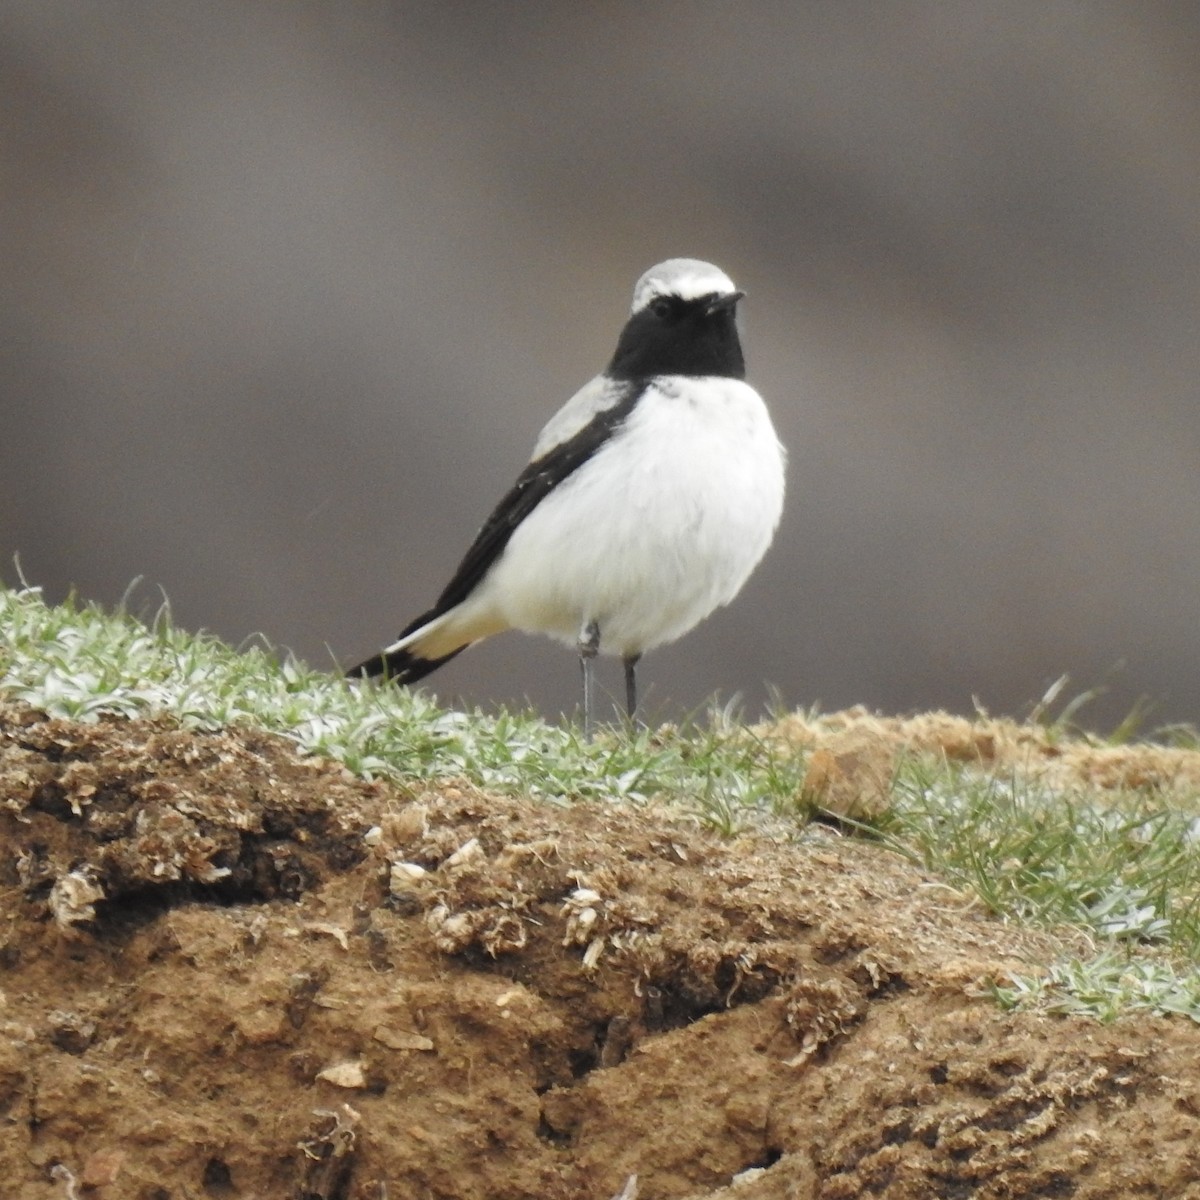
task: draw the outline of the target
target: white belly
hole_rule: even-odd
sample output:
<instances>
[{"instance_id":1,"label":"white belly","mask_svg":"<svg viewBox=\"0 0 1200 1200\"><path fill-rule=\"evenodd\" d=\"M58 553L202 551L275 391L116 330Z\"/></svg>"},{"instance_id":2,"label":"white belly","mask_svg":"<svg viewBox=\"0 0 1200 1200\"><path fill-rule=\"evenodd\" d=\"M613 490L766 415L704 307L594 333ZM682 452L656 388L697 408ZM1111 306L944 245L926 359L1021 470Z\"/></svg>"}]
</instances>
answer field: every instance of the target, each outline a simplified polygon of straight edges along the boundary
<instances>
[{"instance_id":1,"label":"white belly","mask_svg":"<svg viewBox=\"0 0 1200 1200\"><path fill-rule=\"evenodd\" d=\"M731 379L663 377L653 382L617 435L548 496L517 529L480 591L491 609L513 628L549 634L573 644L591 620L599 626L602 652L631 655L675 639L736 595L769 546L781 513L784 488L784 455L760 396L746 384Z\"/></svg>"}]
</instances>

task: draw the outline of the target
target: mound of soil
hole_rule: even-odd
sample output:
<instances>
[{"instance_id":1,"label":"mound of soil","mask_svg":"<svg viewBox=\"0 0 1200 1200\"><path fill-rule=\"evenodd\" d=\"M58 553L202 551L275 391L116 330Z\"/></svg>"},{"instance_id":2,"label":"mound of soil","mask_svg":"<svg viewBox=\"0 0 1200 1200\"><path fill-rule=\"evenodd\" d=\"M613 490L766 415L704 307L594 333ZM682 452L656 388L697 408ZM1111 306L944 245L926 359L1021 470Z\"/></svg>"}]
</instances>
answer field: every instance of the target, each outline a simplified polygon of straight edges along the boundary
<instances>
[{"instance_id":1,"label":"mound of soil","mask_svg":"<svg viewBox=\"0 0 1200 1200\"><path fill-rule=\"evenodd\" d=\"M1181 1020L1142 1018L1105 1027L1083 1020L1002 1014L986 996L987 982L1062 952L1053 937L1010 929L884 850L816 829L799 844L759 836L724 842L672 812L599 805L564 807L486 795L465 785L425 790L361 783L332 764L299 758L285 740L241 729L205 735L151 722L68 723L9 706L0 717L0 1192L14 1200L401 1200L596 1200L849 1198L1184 1197L1200 1193L1200 1028Z\"/></svg>"}]
</instances>

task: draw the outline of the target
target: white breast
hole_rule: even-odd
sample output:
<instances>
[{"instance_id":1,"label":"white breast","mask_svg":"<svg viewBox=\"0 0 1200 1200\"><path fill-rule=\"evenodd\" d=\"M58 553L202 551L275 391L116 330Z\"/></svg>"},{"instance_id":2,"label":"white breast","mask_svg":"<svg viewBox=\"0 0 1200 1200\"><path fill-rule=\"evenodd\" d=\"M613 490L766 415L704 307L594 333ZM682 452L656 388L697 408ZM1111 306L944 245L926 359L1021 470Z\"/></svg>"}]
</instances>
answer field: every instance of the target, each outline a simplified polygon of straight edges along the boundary
<instances>
[{"instance_id":1,"label":"white breast","mask_svg":"<svg viewBox=\"0 0 1200 1200\"><path fill-rule=\"evenodd\" d=\"M598 622L602 652L629 655L672 641L736 595L769 546L780 516L784 491L784 455L760 395L743 382L723 378L661 377L651 383L618 433L539 505L516 531L480 591L512 627L551 634L573 644L588 621Z\"/></svg>"}]
</instances>

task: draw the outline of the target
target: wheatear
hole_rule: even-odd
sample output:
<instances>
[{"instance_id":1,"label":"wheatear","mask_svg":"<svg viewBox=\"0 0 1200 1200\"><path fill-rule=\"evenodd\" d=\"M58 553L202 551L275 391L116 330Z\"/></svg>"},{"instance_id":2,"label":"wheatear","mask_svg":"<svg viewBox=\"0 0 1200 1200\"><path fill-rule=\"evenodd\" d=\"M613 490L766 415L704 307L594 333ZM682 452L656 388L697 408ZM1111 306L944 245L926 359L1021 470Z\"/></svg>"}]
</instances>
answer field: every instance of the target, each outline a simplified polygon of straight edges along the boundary
<instances>
[{"instance_id":1,"label":"wheatear","mask_svg":"<svg viewBox=\"0 0 1200 1200\"><path fill-rule=\"evenodd\" d=\"M484 524L435 606L410 623L391 645L347 674L410 683L426 676L471 644L507 629L546 634L577 647L582 665L584 724L589 737L593 726L592 660L597 653L619 654L624 664L628 713L636 714L636 665L645 651L678 638L738 593L772 541L783 508L785 456L761 396L744 381L744 361L735 320L740 293L726 274L706 261L678 258L659 263L637 280L631 311L609 366L566 403L541 430L530 462Z\"/></svg>"}]
</instances>

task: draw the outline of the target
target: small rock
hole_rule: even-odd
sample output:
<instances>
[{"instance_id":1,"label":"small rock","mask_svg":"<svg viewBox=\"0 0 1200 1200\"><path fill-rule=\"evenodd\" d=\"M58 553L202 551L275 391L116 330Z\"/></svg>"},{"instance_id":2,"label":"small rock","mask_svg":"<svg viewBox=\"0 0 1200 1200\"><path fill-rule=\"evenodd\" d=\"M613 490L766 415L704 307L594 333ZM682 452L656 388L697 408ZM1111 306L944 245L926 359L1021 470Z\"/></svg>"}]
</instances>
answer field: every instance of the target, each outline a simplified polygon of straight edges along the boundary
<instances>
[{"instance_id":1,"label":"small rock","mask_svg":"<svg viewBox=\"0 0 1200 1200\"><path fill-rule=\"evenodd\" d=\"M381 1025L373 1031L373 1038L389 1048L394 1050L413 1051L431 1051L435 1048L433 1041L425 1036L405 1030L396 1029Z\"/></svg>"},{"instance_id":2,"label":"small rock","mask_svg":"<svg viewBox=\"0 0 1200 1200\"><path fill-rule=\"evenodd\" d=\"M50 1040L54 1045L70 1054L80 1055L93 1043L97 1028L95 1023L74 1012L56 1010L51 1013L48 1018Z\"/></svg>"},{"instance_id":3,"label":"small rock","mask_svg":"<svg viewBox=\"0 0 1200 1200\"><path fill-rule=\"evenodd\" d=\"M364 1089L367 1085L367 1081L363 1063L357 1060L350 1060L330 1066L318 1072L316 1078L346 1089Z\"/></svg>"},{"instance_id":4,"label":"small rock","mask_svg":"<svg viewBox=\"0 0 1200 1200\"><path fill-rule=\"evenodd\" d=\"M82 1169L79 1182L84 1189L94 1189L104 1187L114 1182L118 1176L125 1158L125 1152L114 1149L97 1150L89 1156Z\"/></svg>"}]
</instances>

